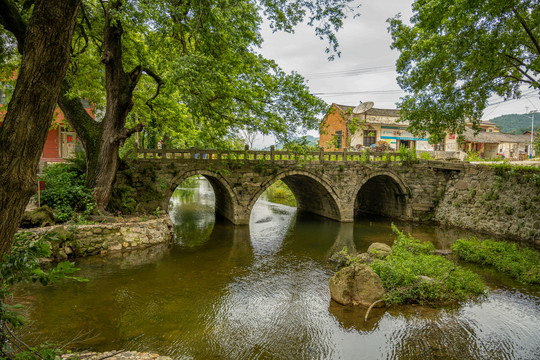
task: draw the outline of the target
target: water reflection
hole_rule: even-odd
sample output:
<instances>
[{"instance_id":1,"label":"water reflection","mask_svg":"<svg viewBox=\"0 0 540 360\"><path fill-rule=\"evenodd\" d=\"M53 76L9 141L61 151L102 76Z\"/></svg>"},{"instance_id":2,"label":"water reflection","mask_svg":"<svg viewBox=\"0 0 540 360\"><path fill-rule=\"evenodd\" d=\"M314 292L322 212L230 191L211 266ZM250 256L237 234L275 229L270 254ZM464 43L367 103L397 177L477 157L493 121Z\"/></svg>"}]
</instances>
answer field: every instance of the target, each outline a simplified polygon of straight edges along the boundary
<instances>
[{"instance_id":1,"label":"water reflection","mask_svg":"<svg viewBox=\"0 0 540 360\"><path fill-rule=\"evenodd\" d=\"M112 257L96 257L79 260L82 274L92 281L82 284L66 282L47 288L31 286L18 289L17 295L29 305L27 313L32 320L29 332L23 336L28 342L49 340L58 343L70 342L70 349L88 348L99 350L125 349L156 352L176 358L263 359L430 359L534 359L540 344L540 290L536 287L524 287L491 271L476 267L494 290L486 301L439 309L416 307L372 309L368 322L364 323L365 309L341 306L330 301L328 282L333 273L326 264L329 255L345 246L351 251L365 251L374 240L391 244L393 237L388 219L373 218L359 219L353 224L342 224L309 214L297 213L296 208L260 199L254 207L249 226L234 226L214 215L212 188L208 183L200 182L200 186L184 187L173 197L170 214L176 225L177 238L173 248L152 248ZM422 239L434 241L438 247L446 248L461 233L433 227L397 223L398 227ZM73 335L83 331L87 337L73 340Z\"/></svg>"}]
</instances>

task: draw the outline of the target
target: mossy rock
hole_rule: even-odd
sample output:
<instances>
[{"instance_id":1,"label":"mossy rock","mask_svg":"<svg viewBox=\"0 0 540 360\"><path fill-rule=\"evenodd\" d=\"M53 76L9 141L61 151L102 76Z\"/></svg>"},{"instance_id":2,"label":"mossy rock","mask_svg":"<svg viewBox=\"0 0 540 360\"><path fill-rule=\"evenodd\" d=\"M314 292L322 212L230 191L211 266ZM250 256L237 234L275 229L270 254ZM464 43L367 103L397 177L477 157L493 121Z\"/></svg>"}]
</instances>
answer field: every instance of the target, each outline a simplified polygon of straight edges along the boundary
<instances>
[{"instance_id":1,"label":"mossy rock","mask_svg":"<svg viewBox=\"0 0 540 360\"><path fill-rule=\"evenodd\" d=\"M333 266L336 271L348 266L351 264L351 260L349 256L346 252L342 250L333 254L329 259L329 263Z\"/></svg>"},{"instance_id":2,"label":"mossy rock","mask_svg":"<svg viewBox=\"0 0 540 360\"><path fill-rule=\"evenodd\" d=\"M330 292L332 300L344 305L359 305L367 307L376 302L384 298L385 292L380 278L370 267L364 264L354 264L339 270L329 281ZM383 306L382 302L376 306Z\"/></svg>"},{"instance_id":3,"label":"mossy rock","mask_svg":"<svg viewBox=\"0 0 540 360\"><path fill-rule=\"evenodd\" d=\"M367 253L377 258L383 258L391 254L393 252L392 251L391 247L383 243L381 243L375 242L370 245L368 249Z\"/></svg>"},{"instance_id":4,"label":"mossy rock","mask_svg":"<svg viewBox=\"0 0 540 360\"><path fill-rule=\"evenodd\" d=\"M48 206L44 205L44 206L38 208L31 211L25 212L21 220L20 227L23 228L29 228L38 227L51 226L55 224L55 219L54 215L52 211Z\"/></svg>"}]
</instances>

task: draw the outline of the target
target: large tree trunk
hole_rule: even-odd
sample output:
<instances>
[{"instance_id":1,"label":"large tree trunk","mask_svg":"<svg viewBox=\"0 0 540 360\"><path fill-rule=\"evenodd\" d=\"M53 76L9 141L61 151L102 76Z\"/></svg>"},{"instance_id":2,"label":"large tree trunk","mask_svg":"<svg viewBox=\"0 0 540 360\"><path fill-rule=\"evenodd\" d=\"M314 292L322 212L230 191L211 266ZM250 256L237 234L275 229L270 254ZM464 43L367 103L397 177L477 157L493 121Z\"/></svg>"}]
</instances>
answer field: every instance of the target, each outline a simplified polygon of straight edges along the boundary
<instances>
[{"instance_id":1,"label":"large tree trunk","mask_svg":"<svg viewBox=\"0 0 540 360\"><path fill-rule=\"evenodd\" d=\"M62 82L66 72L70 56L70 45L77 13L80 5L80 0L41 0L36 2L31 20L26 34L15 34L19 42L24 41L22 61L14 93L8 108L4 122L0 129L0 257L8 251L13 239L13 235L19 226L20 220L30 197L35 191L38 166ZM7 3L2 0L2 5Z\"/></svg>"},{"instance_id":2,"label":"large tree trunk","mask_svg":"<svg viewBox=\"0 0 540 360\"><path fill-rule=\"evenodd\" d=\"M65 80L63 84L59 104L69 123L77 133L86 152L87 168L87 186L93 189L98 210L105 212L112 193L112 189L119 164L119 149L125 140L135 132L141 130L142 124L130 130L125 128L127 116L133 105L132 98L133 92L140 78L143 68L139 66L129 73L125 72L122 63L122 46L121 39L123 31L121 22L117 19L111 24L110 13L119 9L122 5L122 0L112 1L108 3L104 28L104 51L102 61L105 66L105 71L107 99L105 115L102 121L98 122L91 118L83 107L79 98L68 96L70 89L69 83ZM162 83L158 76L147 69L145 71L151 73L161 87Z\"/></svg>"},{"instance_id":3,"label":"large tree trunk","mask_svg":"<svg viewBox=\"0 0 540 360\"><path fill-rule=\"evenodd\" d=\"M58 103L68 122L75 131L85 151L86 161L86 187L93 188L95 184L95 178L100 150L102 128L101 123L94 120L87 112L82 103L80 98L76 97L68 96L71 86L68 81L64 78Z\"/></svg>"},{"instance_id":4,"label":"large tree trunk","mask_svg":"<svg viewBox=\"0 0 540 360\"><path fill-rule=\"evenodd\" d=\"M102 61L105 65L107 99L105 116L102 123L99 153L95 175L91 180L94 190L94 196L99 210L104 211L110 199L119 161L119 149L127 137L131 135L134 130L125 129L126 118L133 106L132 97L134 89L141 76L141 66L129 73L124 72L122 61L122 49L121 38L123 30L119 19L112 23L110 18L111 10L116 10L121 7L122 1L109 1L109 8L106 14L104 30L104 52Z\"/></svg>"}]
</instances>

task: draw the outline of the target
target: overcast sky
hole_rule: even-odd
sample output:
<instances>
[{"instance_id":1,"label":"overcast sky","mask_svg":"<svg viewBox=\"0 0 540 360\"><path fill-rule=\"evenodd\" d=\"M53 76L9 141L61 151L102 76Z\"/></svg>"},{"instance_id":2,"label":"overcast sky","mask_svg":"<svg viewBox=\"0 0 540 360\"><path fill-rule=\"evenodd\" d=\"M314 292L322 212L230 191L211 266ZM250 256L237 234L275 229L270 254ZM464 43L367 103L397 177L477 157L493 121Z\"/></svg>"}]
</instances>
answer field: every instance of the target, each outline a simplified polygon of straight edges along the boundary
<instances>
[{"instance_id":1,"label":"overcast sky","mask_svg":"<svg viewBox=\"0 0 540 360\"><path fill-rule=\"evenodd\" d=\"M314 29L306 26L297 28L295 34L273 33L268 29L263 32L264 42L261 52L266 58L273 59L286 71L295 71L304 76L312 93L318 96L330 104L334 102L339 104L355 106L360 102L373 101L377 108L396 109L396 103L403 94L396 81L395 63L399 55L398 51L390 49L391 37L387 30L388 26L387 19L401 13L403 19L409 19L412 14L411 8L412 0L360 0L360 16L354 19L348 17L343 27L337 34L340 45L341 57L329 62L325 50L327 43L319 39L314 33ZM485 110L483 119L487 120L507 113L523 113L527 110L540 110L540 101L537 95L526 99L503 102L501 98L494 98L489 101L494 104Z\"/></svg>"}]
</instances>

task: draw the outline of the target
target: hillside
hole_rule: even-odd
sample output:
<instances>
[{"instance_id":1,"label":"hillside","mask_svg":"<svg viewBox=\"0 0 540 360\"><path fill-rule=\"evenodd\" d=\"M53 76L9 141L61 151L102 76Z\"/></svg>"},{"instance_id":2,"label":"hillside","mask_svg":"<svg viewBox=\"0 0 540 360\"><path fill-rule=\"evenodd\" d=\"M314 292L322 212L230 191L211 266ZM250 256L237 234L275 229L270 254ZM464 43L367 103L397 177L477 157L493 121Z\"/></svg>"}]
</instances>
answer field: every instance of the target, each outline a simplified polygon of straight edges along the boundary
<instances>
[{"instance_id":1,"label":"hillside","mask_svg":"<svg viewBox=\"0 0 540 360\"><path fill-rule=\"evenodd\" d=\"M531 114L507 114L494 118L488 121L496 124L501 130L501 132L508 133L521 134L526 131L531 129ZM534 119L535 131L540 131L540 113L536 113Z\"/></svg>"}]
</instances>

